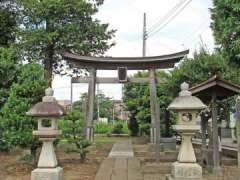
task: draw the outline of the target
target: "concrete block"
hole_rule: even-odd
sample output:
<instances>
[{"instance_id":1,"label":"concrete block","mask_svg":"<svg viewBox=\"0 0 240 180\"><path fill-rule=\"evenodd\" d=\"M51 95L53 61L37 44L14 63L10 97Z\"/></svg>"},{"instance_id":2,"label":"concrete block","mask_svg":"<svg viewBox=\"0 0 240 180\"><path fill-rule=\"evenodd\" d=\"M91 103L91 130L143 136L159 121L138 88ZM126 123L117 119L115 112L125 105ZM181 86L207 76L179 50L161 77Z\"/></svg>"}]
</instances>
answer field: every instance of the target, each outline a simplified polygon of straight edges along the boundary
<instances>
[{"instance_id":1,"label":"concrete block","mask_svg":"<svg viewBox=\"0 0 240 180\"><path fill-rule=\"evenodd\" d=\"M172 164L172 170L171 175L167 175L166 179L169 180L203 180L202 174L202 170L201 166L196 163L182 163L176 162Z\"/></svg>"},{"instance_id":2,"label":"concrete block","mask_svg":"<svg viewBox=\"0 0 240 180\"><path fill-rule=\"evenodd\" d=\"M38 168L32 171L31 176L31 180L63 180L63 169L61 167L58 167L54 168Z\"/></svg>"},{"instance_id":3,"label":"concrete block","mask_svg":"<svg viewBox=\"0 0 240 180\"><path fill-rule=\"evenodd\" d=\"M161 138L161 142L163 146L164 151L170 151L168 150L172 151L175 151L176 149L176 138L175 137L172 137L168 138Z\"/></svg>"}]
</instances>

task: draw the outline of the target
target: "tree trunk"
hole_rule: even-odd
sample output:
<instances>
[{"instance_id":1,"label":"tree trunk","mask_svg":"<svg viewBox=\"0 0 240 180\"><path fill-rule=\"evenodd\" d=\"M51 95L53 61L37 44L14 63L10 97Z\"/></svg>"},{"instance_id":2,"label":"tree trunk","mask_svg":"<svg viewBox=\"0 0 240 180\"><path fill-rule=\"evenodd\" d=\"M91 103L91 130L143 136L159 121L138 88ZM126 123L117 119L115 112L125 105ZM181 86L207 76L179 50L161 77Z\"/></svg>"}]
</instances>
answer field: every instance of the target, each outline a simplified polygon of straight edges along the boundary
<instances>
[{"instance_id":1,"label":"tree trunk","mask_svg":"<svg viewBox=\"0 0 240 180\"><path fill-rule=\"evenodd\" d=\"M53 45L49 45L46 50L46 57L44 61L44 78L47 82L48 80L49 86L50 87L51 87L53 72L53 56L54 54Z\"/></svg>"},{"instance_id":2,"label":"tree trunk","mask_svg":"<svg viewBox=\"0 0 240 180\"><path fill-rule=\"evenodd\" d=\"M51 87L53 72L53 66L54 58L53 60L54 52L54 43L52 42L50 42L47 46L45 50L45 54L44 67L44 79L49 82L49 87ZM54 28L53 29L53 25L50 23L49 19L46 19L46 31L48 32L52 32Z\"/></svg>"}]
</instances>

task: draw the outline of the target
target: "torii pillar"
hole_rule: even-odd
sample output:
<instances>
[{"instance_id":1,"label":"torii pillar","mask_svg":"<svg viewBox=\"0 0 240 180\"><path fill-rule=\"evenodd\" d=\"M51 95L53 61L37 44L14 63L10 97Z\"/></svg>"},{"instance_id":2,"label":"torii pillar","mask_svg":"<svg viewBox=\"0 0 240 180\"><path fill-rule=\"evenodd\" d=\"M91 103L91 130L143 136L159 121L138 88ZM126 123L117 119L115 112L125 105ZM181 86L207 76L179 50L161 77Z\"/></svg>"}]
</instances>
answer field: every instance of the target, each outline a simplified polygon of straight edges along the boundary
<instances>
[{"instance_id":1,"label":"torii pillar","mask_svg":"<svg viewBox=\"0 0 240 180\"><path fill-rule=\"evenodd\" d=\"M89 71L89 77L90 79L88 85L88 91L87 106L86 111L87 109L86 118L86 139L92 142L94 141L94 130L93 126L94 106L95 95L96 79L96 69L94 68L90 68Z\"/></svg>"},{"instance_id":2,"label":"torii pillar","mask_svg":"<svg viewBox=\"0 0 240 180\"><path fill-rule=\"evenodd\" d=\"M150 75L149 73L150 83L150 98L151 116L151 131L150 137L151 143L155 144L159 144L160 138L160 109L159 104L157 98L157 87L156 80L155 69L150 69Z\"/></svg>"}]
</instances>

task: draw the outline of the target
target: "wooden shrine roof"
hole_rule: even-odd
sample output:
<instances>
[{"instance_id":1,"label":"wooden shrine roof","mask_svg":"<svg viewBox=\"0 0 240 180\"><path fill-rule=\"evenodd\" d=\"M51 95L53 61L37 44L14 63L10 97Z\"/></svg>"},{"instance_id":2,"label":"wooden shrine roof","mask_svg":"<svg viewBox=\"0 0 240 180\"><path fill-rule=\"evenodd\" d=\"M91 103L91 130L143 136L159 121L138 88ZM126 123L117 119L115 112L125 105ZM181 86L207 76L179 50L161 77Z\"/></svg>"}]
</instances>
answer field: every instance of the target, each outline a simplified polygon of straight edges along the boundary
<instances>
[{"instance_id":1,"label":"wooden shrine roof","mask_svg":"<svg viewBox=\"0 0 240 180\"><path fill-rule=\"evenodd\" d=\"M132 70L144 70L153 68L156 69L163 69L170 68L174 67L174 64L180 61L183 57L189 53L189 49L184 51L165 55L158 56L140 57L101 57L83 56L76 54L65 52L63 55L64 59L65 59L71 62L74 67L79 68L93 68L105 70L115 70L119 67L127 67L127 69Z\"/></svg>"},{"instance_id":2,"label":"wooden shrine roof","mask_svg":"<svg viewBox=\"0 0 240 180\"><path fill-rule=\"evenodd\" d=\"M189 89L192 93L194 95L198 96L201 100L205 102L209 102L210 101L212 97L212 93L216 93L217 99L220 100L224 99L229 97L240 93L240 86L227 81L220 78L216 75L214 75L214 76L205 81L202 82L194 86Z\"/></svg>"}]
</instances>

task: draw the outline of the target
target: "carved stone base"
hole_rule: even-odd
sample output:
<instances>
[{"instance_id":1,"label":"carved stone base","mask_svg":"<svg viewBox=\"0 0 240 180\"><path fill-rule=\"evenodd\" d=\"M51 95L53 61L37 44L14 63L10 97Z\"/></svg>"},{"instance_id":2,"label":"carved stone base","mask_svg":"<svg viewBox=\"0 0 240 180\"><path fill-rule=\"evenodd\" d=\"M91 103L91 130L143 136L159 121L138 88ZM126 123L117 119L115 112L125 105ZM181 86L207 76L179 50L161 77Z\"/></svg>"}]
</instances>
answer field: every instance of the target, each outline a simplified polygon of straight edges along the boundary
<instances>
[{"instance_id":1,"label":"carved stone base","mask_svg":"<svg viewBox=\"0 0 240 180\"><path fill-rule=\"evenodd\" d=\"M202 170L201 166L196 163L182 163L176 162L172 164L172 170L171 175L167 175L166 178L168 180L204 180L202 176Z\"/></svg>"},{"instance_id":2,"label":"carved stone base","mask_svg":"<svg viewBox=\"0 0 240 180\"><path fill-rule=\"evenodd\" d=\"M61 167L58 167L54 168L38 168L32 171L31 176L31 180L63 180L63 169Z\"/></svg>"}]
</instances>

